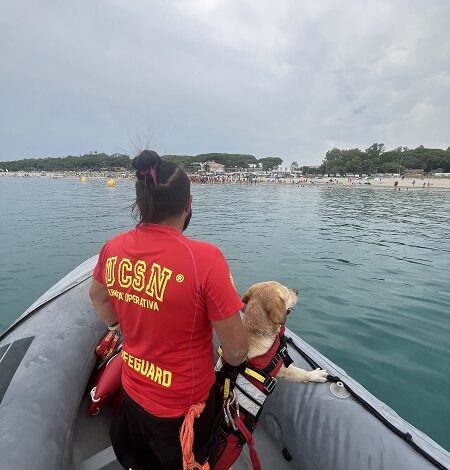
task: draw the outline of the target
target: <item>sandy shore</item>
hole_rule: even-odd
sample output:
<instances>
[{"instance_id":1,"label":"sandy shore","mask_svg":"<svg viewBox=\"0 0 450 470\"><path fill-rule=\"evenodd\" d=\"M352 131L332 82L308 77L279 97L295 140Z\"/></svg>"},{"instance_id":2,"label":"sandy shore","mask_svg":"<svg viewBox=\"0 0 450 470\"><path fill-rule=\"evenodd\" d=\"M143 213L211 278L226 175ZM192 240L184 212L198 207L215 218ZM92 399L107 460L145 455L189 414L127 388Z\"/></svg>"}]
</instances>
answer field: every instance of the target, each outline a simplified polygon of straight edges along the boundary
<instances>
[{"instance_id":1,"label":"sandy shore","mask_svg":"<svg viewBox=\"0 0 450 470\"><path fill-rule=\"evenodd\" d=\"M302 182L301 184L310 184L332 186L341 186L357 188L359 187L372 188L376 189L376 188L408 190L439 189L443 189L450 190L450 178L428 177L415 177L417 178L407 177L403 178L399 177L382 177L381 180L370 178L372 179L359 179L342 177L340 178L334 178L312 179L313 183L310 183L309 179L307 183ZM396 188L395 184L396 180L398 184Z\"/></svg>"},{"instance_id":2,"label":"sandy shore","mask_svg":"<svg viewBox=\"0 0 450 470\"><path fill-rule=\"evenodd\" d=\"M268 181L265 177L257 179L257 185L301 185L307 187L337 187L383 189L412 190L428 190L433 189L450 190L450 178L446 177L424 177L420 176L416 177L396 177L388 176L376 179L372 177L368 179L349 178L345 177L321 178L290 178L280 179L276 181ZM56 173L47 173L43 175L39 173L11 173L0 173L0 177L29 177L50 178L59 179L63 178L72 179L81 179L79 175ZM95 174L87 175L87 182L90 179L107 179L112 178L118 180L129 179L135 179L132 175L125 177L123 175L103 174ZM237 181L227 181L225 184L249 184L249 182ZM223 182L216 181L204 184L224 184ZM395 187L396 180L399 184Z\"/></svg>"}]
</instances>

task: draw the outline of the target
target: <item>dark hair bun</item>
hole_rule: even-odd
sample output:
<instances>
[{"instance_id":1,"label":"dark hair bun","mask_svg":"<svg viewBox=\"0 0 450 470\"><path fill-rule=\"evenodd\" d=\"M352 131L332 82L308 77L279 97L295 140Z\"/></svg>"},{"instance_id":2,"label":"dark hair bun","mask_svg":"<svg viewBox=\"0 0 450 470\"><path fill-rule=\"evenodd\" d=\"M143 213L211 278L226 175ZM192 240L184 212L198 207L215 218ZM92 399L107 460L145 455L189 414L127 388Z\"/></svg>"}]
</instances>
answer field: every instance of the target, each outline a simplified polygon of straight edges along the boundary
<instances>
[{"instance_id":1,"label":"dark hair bun","mask_svg":"<svg viewBox=\"0 0 450 470\"><path fill-rule=\"evenodd\" d=\"M132 166L138 171L145 171L150 169L153 167L157 167L161 164L161 159L155 151L151 150L144 150L137 156L132 160Z\"/></svg>"}]
</instances>

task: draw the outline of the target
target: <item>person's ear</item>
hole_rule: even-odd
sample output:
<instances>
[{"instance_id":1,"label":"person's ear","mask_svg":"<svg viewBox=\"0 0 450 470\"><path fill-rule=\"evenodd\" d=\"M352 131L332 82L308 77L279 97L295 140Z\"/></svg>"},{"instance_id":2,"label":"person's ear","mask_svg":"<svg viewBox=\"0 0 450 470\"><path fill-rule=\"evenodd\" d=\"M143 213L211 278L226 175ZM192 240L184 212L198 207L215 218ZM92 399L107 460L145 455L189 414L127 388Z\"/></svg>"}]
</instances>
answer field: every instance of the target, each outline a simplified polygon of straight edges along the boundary
<instances>
[{"instance_id":1,"label":"person's ear","mask_svg":"<svg viewBox=\"0 0 450 470\"><path fill-rule=\"evenodd\" d=\"M193 199L192 195L189 195L184 211L187 213L189 213L192 208L192 203Z\"/></svg>"}]
</instances>

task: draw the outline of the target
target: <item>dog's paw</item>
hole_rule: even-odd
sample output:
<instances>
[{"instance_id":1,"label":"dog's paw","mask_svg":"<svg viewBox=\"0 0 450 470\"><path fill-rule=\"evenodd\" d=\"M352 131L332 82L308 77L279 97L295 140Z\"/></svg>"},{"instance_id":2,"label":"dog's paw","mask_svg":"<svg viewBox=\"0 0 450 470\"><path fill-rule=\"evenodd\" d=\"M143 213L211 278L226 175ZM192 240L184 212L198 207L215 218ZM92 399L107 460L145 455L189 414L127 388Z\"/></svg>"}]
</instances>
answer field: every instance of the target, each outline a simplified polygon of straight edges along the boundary
<instances>
[{"instance_id":1,"label":"dog's paw","mask_svg":"<svg viewBox=\"0 0 450 470\"><path fill-rule=\"evenodd\" d=\"M316 370L308 372L308 381L317 382L323 383L327 381L327 377L328 373L327 371L319 368L316 369Z\"/></svg>"}]
</instances>

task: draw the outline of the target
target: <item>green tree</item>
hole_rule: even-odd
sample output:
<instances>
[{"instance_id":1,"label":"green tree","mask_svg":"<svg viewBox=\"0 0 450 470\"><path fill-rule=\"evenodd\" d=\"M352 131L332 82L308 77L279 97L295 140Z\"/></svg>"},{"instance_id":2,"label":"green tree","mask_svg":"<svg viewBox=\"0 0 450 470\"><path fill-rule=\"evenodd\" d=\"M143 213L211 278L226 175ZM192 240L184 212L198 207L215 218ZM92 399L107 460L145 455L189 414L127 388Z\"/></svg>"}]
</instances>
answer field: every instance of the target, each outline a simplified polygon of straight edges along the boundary
<instances>
[{"instance_id":1,"label":"green tree","mask_svg":"<svg viewBox=\"0 0 450 470\"><path fill-rule=\"evenodd\" d=\"M385 147L383 143L380 144L376 143L375 143L365 150L365 152L366 154L372 157L377 157L382 153L385 151Z\"/></svg>"},{"instance_id":2,"label":"green tree","mask_svg":"<svg viewBox=\"0 0 450 470\"><path fill-rule=\"evenodd\" d=\"M262 164L262 167L264 171L269 171L278 166L282 164L283 160L281 158L277 157L266 157L258 160L258 162Z\"/></svg>"},{"instance_id":3,"label":"green tree","mask_svg":"<svg viewBox=\"0 0 450 470\"><path fill-rule=\"evenodd\" d=\"M187 169L195 163L204 163L208 161L213 161L222 164L227 168L232 168L236 167L241 168L248 168L250 164L257 164L258 160L253 155L241 154L213 153L206 154L200 154L195 156L183 155L166 155L162 157L167 160L176 162Z\"/></svg>"}]
</instances>

